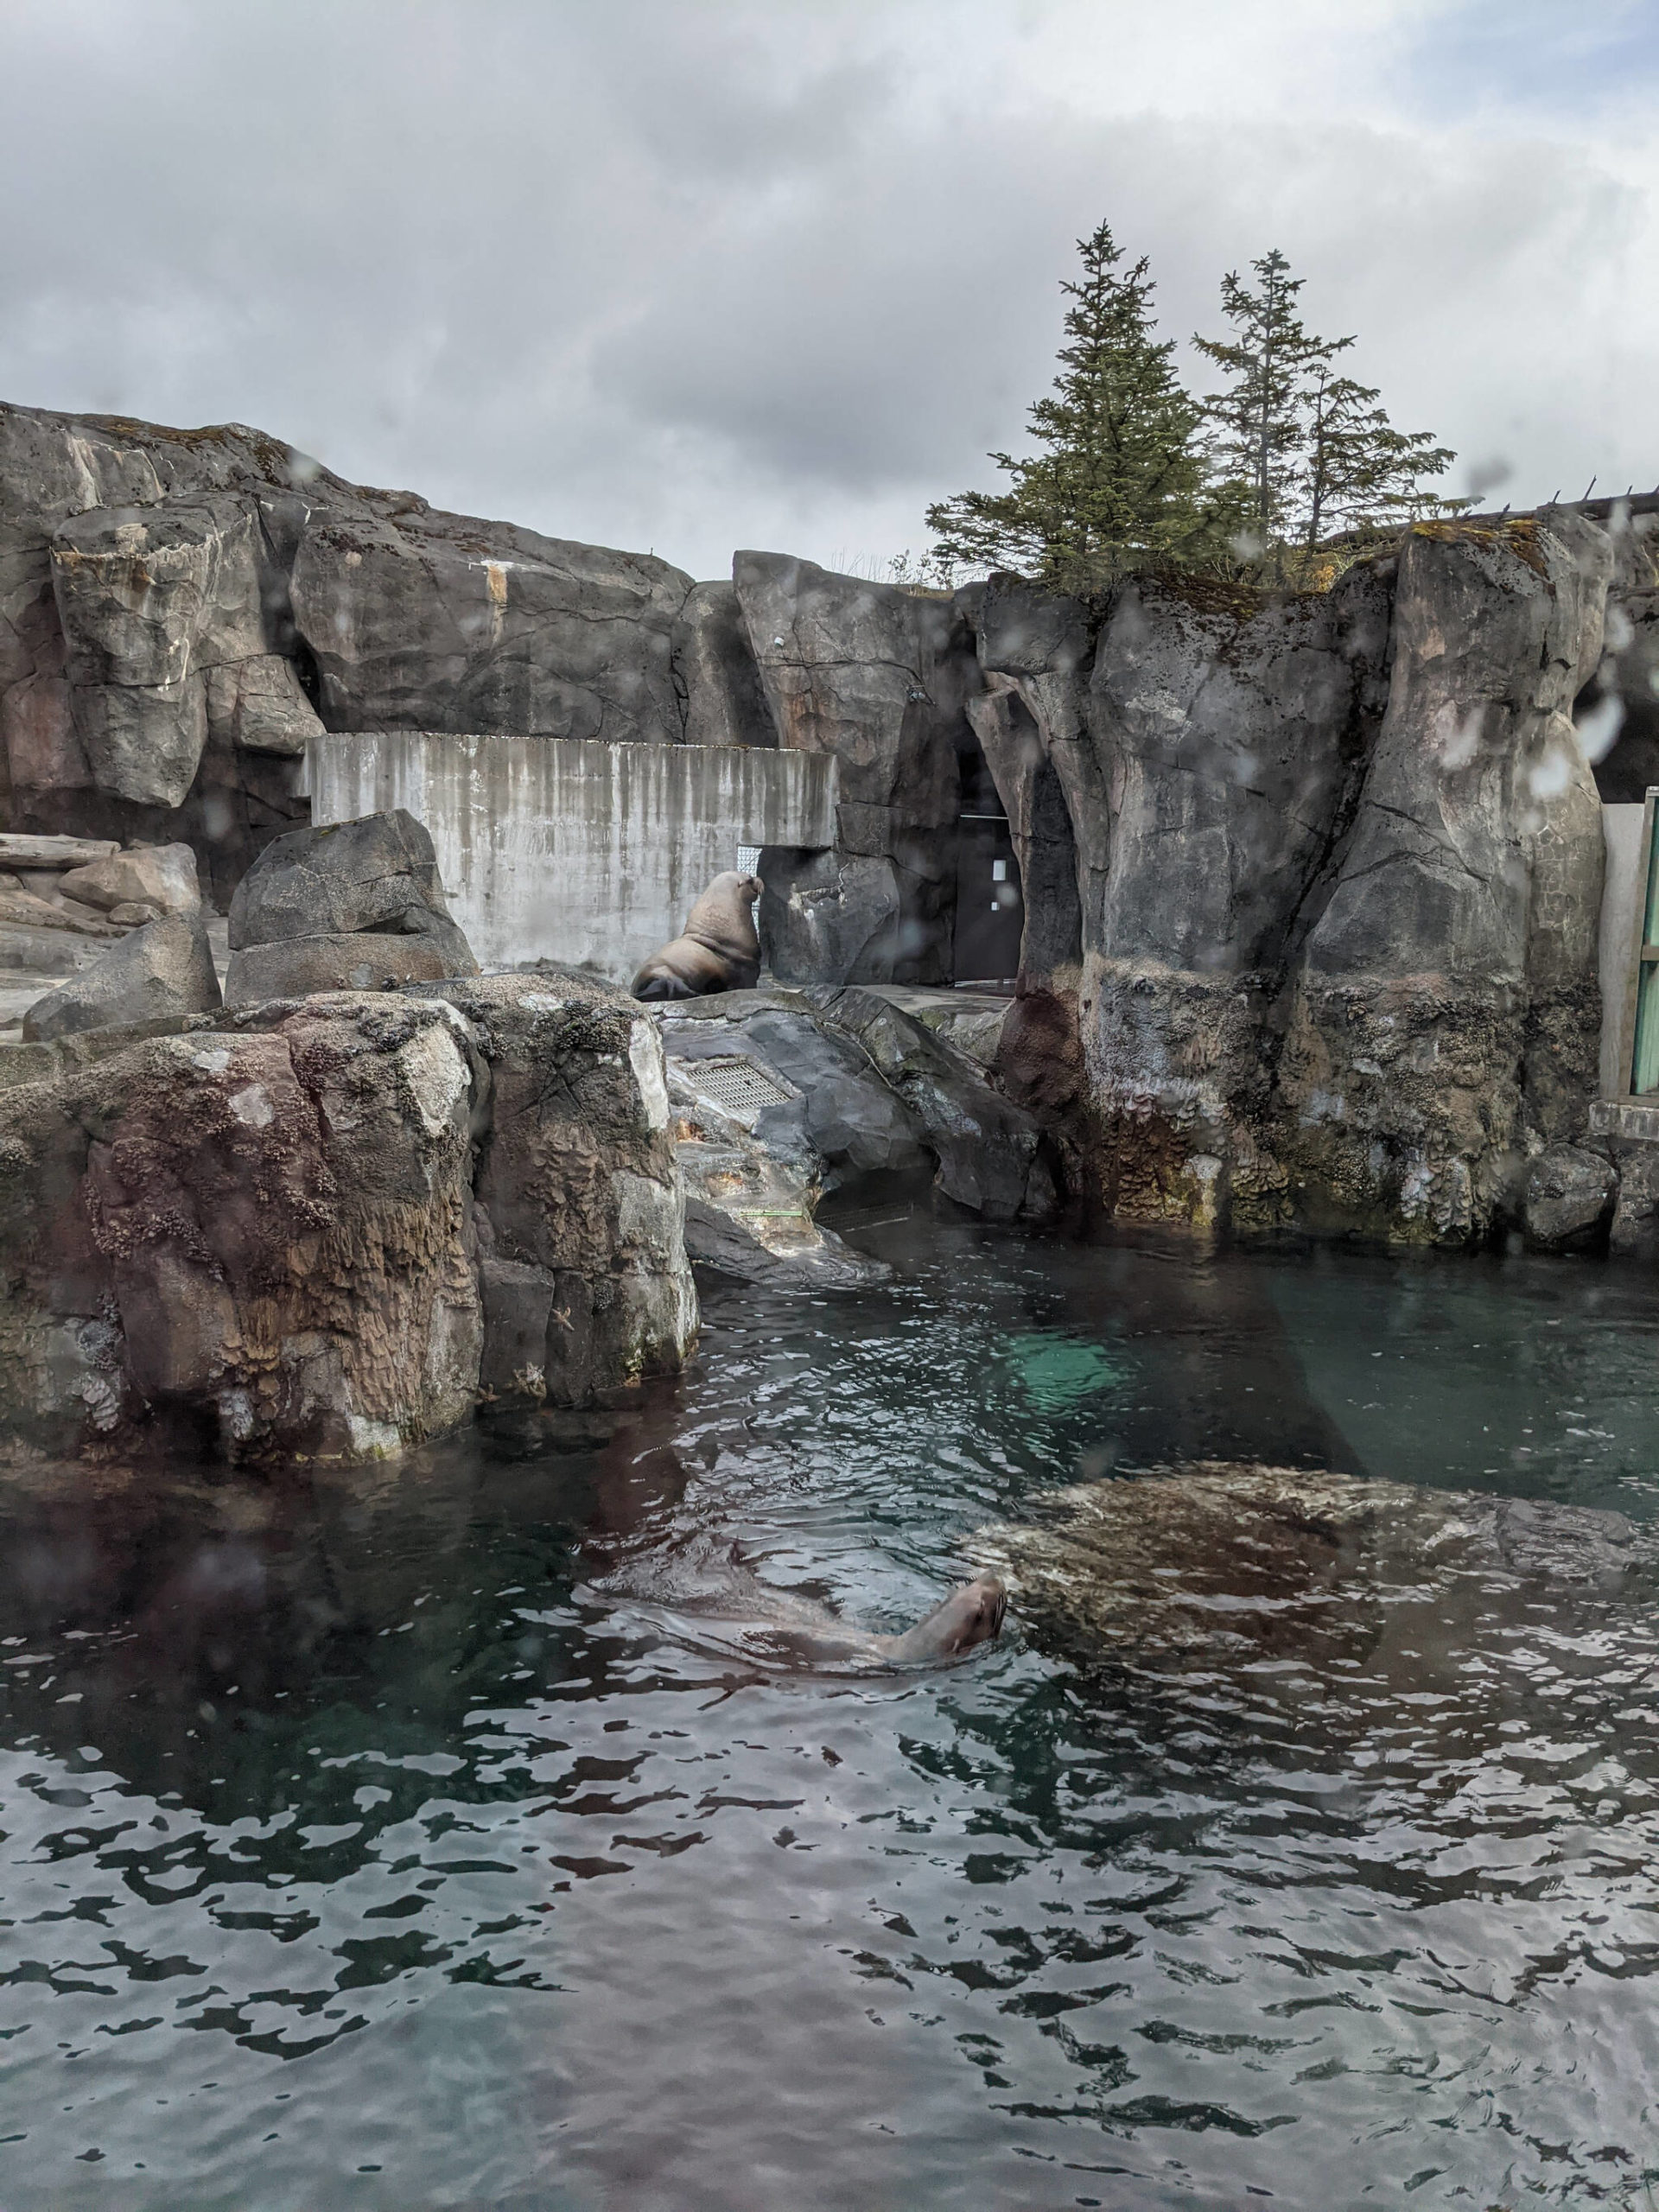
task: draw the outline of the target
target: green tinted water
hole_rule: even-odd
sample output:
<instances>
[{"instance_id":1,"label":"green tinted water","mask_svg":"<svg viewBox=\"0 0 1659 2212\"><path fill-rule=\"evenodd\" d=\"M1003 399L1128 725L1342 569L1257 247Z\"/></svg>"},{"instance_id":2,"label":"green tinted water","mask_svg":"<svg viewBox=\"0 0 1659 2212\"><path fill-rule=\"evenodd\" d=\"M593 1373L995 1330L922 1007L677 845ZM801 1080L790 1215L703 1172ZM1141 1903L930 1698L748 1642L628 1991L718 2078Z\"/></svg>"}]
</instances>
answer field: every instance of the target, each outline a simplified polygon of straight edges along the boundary
<instances>
[{"instance_id":1,"label":"green tinted water","mask_svg":"<svg viewBox=\"0 0 1659 2212\"><path fill-rule=\"evenodd\" d=\"M1653 1594L1495 1588L1424 1672L1360 1667L1311 1710L1277 1678L1073 1670L1020 1629L960 1670L883 1680L754 1675L677 1635L671 1609L601 1603L589 1586L603 1568L700 1535L741 1540L766 1577L817 1589L872 1626L904 1625L960 1573L959 1541L1057 1480L1191 1457L1285 1460L1656 1513L1659 1506L1659 1290L1640 1274L1547 1263L1205 1256L1185 1249L1058 1248L908 1217L849 1230L898 1264L892 1288L849 1301L713 1290L698 1370L634 1415L578 1434L533 1421L351 1478L17 1480L3 1499L0 2203L10 2208L339 2207L785 2208L1631 2203L1659 2173L1659 1884Z\"/></svg>"}]
</instances>

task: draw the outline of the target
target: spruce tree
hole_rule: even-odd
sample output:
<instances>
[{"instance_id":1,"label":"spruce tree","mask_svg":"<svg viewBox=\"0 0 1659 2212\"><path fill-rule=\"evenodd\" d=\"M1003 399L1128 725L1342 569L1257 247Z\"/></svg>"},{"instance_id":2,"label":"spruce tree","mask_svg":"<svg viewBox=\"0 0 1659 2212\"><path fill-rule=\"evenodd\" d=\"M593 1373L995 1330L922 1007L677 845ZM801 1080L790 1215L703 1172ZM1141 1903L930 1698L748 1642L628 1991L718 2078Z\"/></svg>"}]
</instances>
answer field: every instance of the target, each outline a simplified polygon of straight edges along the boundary
<instances>
[{"instance_id":1,"label":"spruce tree","mask_svg":"<svg viewBox=\"0 0 1659 2212\"><path fill-rule=\"evenodd\" d=\"M1332 531L1356 530L1394 519L1458 512L1471 504L1467 499L1448 499L1424 489L1421 480L1441 475L1456 456L1452 449L1435 444L1431 433L1404 434L1394 429L1379 401L1380 391L1330 373L1328 364L1320 364L1311 378L1306 397L1306 448L1297 487L1303 511L1303 543L1310 551Z\"/></svg>"},{"instance_id":2,"label":"spruce tree","mask_svg":"<svg viewBox=\"0 0 1659 2212\"><path fill-rule=\"evenodd\" d=\"M1352 334L1332 341L1309 334L1295 310L1303 280L1292 277L1286 257L1276 249L1250 264L1260 287L1252 292L1234 271L1222 280L1222 309L1235 328L1230 340L1194 339L1198 349L1228 373L1227 388L1205 398L1203 410L1211 424L1211 459L1245 520L1245 550L1282 575L1287 548L1296 542L1308 553L1335 529L1357 529L1421 514L1456 512L1467 502L1446 499L1422 488L1421 479L1442 474L1456 455L1427 434L1395 431L1374 389L1337 373L1335 358L1356 343Z\"/></svg>"},{"instance_id":3,"label":"spruce tree","mask_svg":"<svg viewBox=\"0 0 1659 2212\"><path fill-rule=\"evenodd\" d=\"M1028 460L994 452L989 456L1013 480L1001 493L969 492L927 509L936 561L976 569L1012 568L1071 592L1095 591L1135 558L1177 559L1200 548L1209 519L1202 498L1207 470L1198 437L1201 413L1171 367L1173 342L1156 340L1147 257L1120 274L1122 254L1105 222L1077 246L1083 264L1079 281L1061 284L1069 303L1053 391L1029 409L1029 427L1041 451Z\"/></svg>"},{"instance_id":4,"label":"spruce tree","mask_svg":"<svg viewBox=\"0 0 1659 2212\"><path fill-rule=\"evenodd\" d=\"M1231 340L1207 340L1195 334L1194 345L1231 378L1225 391L1207 396L1203 407L1213 427L1211 457L1220 476L1233 486L1255 553L1262 554L1284 539L1291 524L1305 435L1305 401L1311 375L1329 374L1332 358L1354 342L1351 337L1332 341L1309 337L1294 309L1304 280L1291 277L1287 258L1276 248L1251 264L1261 288L1252 293L1234 271L1223 277L1222 311L1236 329Z\"/></svg>"}]
</instances>

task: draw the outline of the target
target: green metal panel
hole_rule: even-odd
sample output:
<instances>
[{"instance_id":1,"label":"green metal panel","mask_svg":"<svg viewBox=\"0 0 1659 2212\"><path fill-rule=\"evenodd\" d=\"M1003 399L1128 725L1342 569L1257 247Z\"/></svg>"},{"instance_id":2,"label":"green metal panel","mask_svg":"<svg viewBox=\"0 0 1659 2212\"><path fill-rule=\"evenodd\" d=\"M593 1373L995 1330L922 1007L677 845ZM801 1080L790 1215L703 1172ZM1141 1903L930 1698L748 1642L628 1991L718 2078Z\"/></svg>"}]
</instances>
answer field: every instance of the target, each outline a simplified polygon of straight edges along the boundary
<instances>
[{"instance_id":1,"label":"green metal panel","mask_svg":"<svg viewBox=\"0 0 1659 2212\"><path fill-rule=\"evenodd\" d=\"M1659 963L1643 962L1641 965L1637 986L1631 1090L1637 1096L1659 1090Z\"/></svg>"}]
</instances>

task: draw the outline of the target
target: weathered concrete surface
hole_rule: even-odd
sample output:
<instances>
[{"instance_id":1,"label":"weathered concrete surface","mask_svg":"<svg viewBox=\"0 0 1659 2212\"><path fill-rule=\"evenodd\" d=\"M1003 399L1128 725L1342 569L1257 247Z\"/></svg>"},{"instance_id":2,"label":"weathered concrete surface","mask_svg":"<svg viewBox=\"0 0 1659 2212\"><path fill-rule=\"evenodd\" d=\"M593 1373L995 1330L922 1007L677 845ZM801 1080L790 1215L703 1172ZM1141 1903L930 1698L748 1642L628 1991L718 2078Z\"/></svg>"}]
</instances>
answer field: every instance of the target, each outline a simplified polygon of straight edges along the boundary
<instances>
[{"instance_id":1,"label":"weathered concrete surface","mask_svg":"<svg viewBox=\"0 0 1659 2212\"><path fill-rule=\"evenodd\" d=\"M968 737L963 702L981 687L970 632L960 611L948 600L836 575L785 556L743 550L734 556L733 578L780 747L833 758L841 765L835 845L841 861L885 864L897 895L897 915L879 934L865 935L842 980L949 981L954 891L954 829L960 806L957 752ZM790 905L791 862L779 851L769 855L761 869L778 899ZM769 949L775 972L791 974L798 963ZM763 943L774 918L770 906L761 912ZM856 902L862 913L874 903L865 890ZM816 884L821 864L803 859Z\"/></svg>"},{"instance_id":2,"label":"weathered concrete surface","mask_svg":"<svg viewBox=\"0 0 1659 2212\"><path fill-rule=\"evenodd\" d=\"M0 1106L0 1420L58 1448L164 1446L214 1427L225 1451L352 1459L380 1456L468 1417L481 1391L576 1404L681 1363L695 1333L697 1309L683 1248L660 1047L654 1031L618 993L575 979L506 977L441 984L396 996L337 995L201 1020L173 1035L110 1031L4 1054Z\"/></svg>"},{"instance_id":3,"label":"weathered concrete surface","mask_svg":"<svg viewBox=\"0 0 1659 2212\"><path fill-rule=\"evenodd\" d=\"M545 957L625 982L651 953L677 933L693 900L715 875L734 866L740 846L830 844L834 839L837 770L833 760L728 746L664 747L404 733L326 737L311 748L313 810L319 823L403 807L429 828L452 910L479 959L488 967Z\"/></svg>"}]
</instances>

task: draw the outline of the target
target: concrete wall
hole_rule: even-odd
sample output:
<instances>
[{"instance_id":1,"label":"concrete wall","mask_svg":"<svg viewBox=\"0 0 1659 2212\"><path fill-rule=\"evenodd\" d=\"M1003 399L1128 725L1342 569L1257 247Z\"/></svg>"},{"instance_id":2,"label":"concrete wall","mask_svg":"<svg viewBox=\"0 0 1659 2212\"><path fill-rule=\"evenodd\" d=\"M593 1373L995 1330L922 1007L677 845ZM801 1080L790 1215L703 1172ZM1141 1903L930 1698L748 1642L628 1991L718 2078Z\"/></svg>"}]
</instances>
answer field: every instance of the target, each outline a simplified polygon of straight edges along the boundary
<instances>
[{"instance_id":1,"label":"concrete wall","mask_svg":"<svg viewBox=\"0 0 1659 2212\"><path fill-rule=\"evenodd\" d=\"M692 901L718 872L735 867L740 846L831 846L836 837L836 763L830 758L785 750L395 732L326 734L311 740L307 772L317 824L403 806L430 831L451 908L486 969L540 957L588 966L626 982L648 955L680 931Z\"/></svg>"},{"instance_id":2,"label":"concrete wall","mask_svg":"<svg viewBox=\"0 0 1659 2212\"><path fill-rule=\"evenodd\" d=\"M1600 1096L1605 1099L1618 1098L1628 1089L1624 1058L1628 1047L1622 1033L1633 959L1637 912L1642 890L1638 874L1644 808L1642 803L1604 804L1602 813L1606 864L1599 941L1599 968L1602 1001L1600 1059Z\"/></svg>"}]
</instances>

